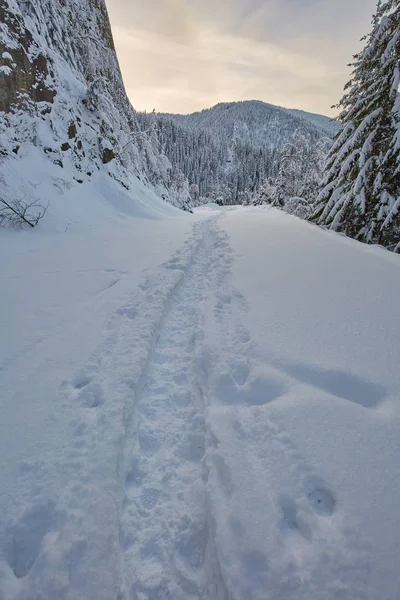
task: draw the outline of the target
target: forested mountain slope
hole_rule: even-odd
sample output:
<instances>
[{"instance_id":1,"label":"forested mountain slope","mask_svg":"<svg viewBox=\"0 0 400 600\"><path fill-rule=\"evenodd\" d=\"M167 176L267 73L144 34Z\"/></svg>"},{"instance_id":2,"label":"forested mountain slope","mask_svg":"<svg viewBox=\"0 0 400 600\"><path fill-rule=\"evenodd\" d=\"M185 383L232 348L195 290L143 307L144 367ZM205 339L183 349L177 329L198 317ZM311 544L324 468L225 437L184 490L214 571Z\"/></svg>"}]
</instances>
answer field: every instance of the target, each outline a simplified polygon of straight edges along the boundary
<instances>
[{"instance_id":1,"label":"forested mountain slope","mask_svg":"<svg viewBox=\"0 0 400 600\"><path fill-rule=\"evenodd\" d=\"M296 109L282 109L289 113L306 121L314 125L323 132L325 132L329 137L333 137L338 132L339 126L337 120L327 117L328 116L308 112Z\"/></svg>"},{"instance_id":2,"label":"forested mountain slope","mask_svg":"<svg viewBox=\"0 0 400 600\"><path fill-rule=\"evenodd\" d=\"M302 126L312 124L314 127L313 134L321 138L321 134L334 133L337 128L334 120L322 115L315 115L301 111L276 106L257 100L237 102L220 103L213 107L199 112L187 115L170 115L173 120L185 126L194 128L215 129L219 131L223 137L234 134L255 145L269 145L273 147L278 147L286 142L293 130Z\"/></svg>"},{"instance_id":3,"label":"forested mountain slope","mask_svg":"<svg viewBox=\"0 0 400 600\"><path fill-rule=\"evenodd\" d=\"M176 205L182 205L181 199L168 191L174 180L174 174L168 159L157 152L146 135L140 134L136 113L127 98L114 46L110 25L104 0L43 0L39 2L12 0L0 0L0 174L4 196L8 199L25 194L27 198L36 193L32 181L25 174L27 165L32 165L33 157L41 162L44 157L58 169L51 168L53 179L61 179L56 183L63 188L92 180L98 172L107 173L127 190L140 181L146 186L155 186L157 192Z\"/></svg>"},{"instance_id":4,"label":"forested mountain slope","mask_svg":"<svg viewBox=\"0 0 400 600\"><path fill-rule=\"evenodd\" d=\"M265 186L279 185L285 196L312 195L317 183L325 156L337 127L336 123L327 117L281 108L257 100L232 103L221 103L210 109L189 115L156 115L160 144L160 150L166 154L176 168L182 170L191 185L192 200L196 201L198 197L205 197L225 204L246 203L259 200L265 192ZM142 116L148 122L152 117Z\"/></svg>"}]
</instances>

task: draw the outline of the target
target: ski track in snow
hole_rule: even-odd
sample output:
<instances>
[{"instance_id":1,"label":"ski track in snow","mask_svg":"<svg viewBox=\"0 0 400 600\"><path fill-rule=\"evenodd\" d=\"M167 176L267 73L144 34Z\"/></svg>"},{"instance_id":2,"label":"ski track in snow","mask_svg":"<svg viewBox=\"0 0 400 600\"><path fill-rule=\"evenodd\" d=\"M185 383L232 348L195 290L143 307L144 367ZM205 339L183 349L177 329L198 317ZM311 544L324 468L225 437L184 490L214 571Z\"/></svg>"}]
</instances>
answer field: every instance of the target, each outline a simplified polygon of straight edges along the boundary
<instances>
[{"instance_id":1,"label":"ski track in snow","mask_svg":"<svg viewBox=\"0 0 400 600\"><path fill-rule=\"evenodd\" d=\"M124 498L120 528L120 540L124 561L125 582L119 597L125 600L175 600L209 598L224 598L223 583L219 580L209 529L209 521L202 460L205 452L205 428L203 400L196 380L196 359L202 315L202 303L207 290L207 282L213 246L218 235L215 222L206 222L201 226L190 263L182 274L165 306L153 347L150 352L136 391L133 411L129 411L125 422L126 432L122 461L122 469L124 480ZM179 260L175 258L166 265L171 269L179 269Z\"/></svg>"}]
</instances>

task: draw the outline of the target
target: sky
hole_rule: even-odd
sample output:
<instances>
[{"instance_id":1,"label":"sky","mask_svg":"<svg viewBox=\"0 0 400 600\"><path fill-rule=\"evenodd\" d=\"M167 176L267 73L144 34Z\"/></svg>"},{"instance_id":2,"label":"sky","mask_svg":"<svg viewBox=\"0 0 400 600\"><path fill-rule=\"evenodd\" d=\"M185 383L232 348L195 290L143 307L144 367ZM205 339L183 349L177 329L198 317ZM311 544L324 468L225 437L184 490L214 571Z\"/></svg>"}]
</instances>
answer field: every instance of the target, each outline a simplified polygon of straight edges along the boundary
<instances>
[{"instance_id":1,"label":"sky","mask_svg":"<svg viewBox=\"0 0 400 600\"><path fill-rule=\"evenodd\" d=\"M376 0L106 0L121 68L130 100L137 110L179 113L191 113L222 102L257 99L281 106L332 115L338 112L330 107L340 100L344 86L350 75L349 63L355 53L361 49L360 38L369 31Z\"/></svg>"}]
</instances>

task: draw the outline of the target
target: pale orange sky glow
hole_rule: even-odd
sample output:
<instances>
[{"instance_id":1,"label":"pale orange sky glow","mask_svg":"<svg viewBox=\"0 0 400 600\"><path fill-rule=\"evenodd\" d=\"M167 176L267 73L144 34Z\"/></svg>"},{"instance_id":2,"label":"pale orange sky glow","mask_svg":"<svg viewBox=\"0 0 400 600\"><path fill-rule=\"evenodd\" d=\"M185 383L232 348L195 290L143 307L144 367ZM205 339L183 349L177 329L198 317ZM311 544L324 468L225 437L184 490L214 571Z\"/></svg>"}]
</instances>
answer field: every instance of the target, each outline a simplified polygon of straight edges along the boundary
<instances>
[{"instance_id":1,"label":"pale orange sky glow","mask_svg":"<svg viewBox=\"0 0 400 600\"><path fill-rule=\"evenodd\" d=\"M219 102L257 99L283 106L334 115L336 111L329 108L339 100L350 72L347 64L361 47L359 40L368 31L376 0L232 0L218 3L210 0L107 0L118 55L128 94L135 108L139 110L187 113L211 106Z\"/></svg>"}]
</instances>

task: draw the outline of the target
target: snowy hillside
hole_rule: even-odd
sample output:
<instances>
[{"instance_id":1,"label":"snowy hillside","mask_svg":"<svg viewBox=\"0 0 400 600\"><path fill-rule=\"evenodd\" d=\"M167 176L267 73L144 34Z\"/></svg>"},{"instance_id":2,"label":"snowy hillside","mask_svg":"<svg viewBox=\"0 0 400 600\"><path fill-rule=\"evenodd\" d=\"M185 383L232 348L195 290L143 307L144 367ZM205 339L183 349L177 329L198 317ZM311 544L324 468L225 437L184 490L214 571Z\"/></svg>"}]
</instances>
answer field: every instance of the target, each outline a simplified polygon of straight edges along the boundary
<instances>
[{"instance_id":1,"label":"snowy hillside","mask_svg":"<svg viewBox=\"0 0 400 600\"><path fill-rule=\"evenodd\" d=\"M160 142L160 150L166 154L174 166L183 171L191 186L192 200L196 203L197 197L206 197L225 204L249 203L259 199L266 184L276 184L279 179L287 179L288 163L291 169L297 171L296 184L288 192L289 196L307 195L307 200L312 200L316 190L324 158L330 146L332 137L337 130L337 124L327 117L278 107L258 101L217 104L213 108L189 115L160 115L157 120ZM146 124L152 117L140 115Z\"/></svg>"},{"instance_id":2,"label":"snowy hillside","mask_svg":"<svg viewBox=\"0 0 400 600\"><path fill-rule=\"evenodd\" d=\"M176 176L167 158L159 154L147 133L142 133L135 113L126 95L114 47L112 35L104 0L45 0L35 3L16 0L0 0L0 180L2 184L2 195L9 201L23 197L30 199L41 198L41 186L53 182L55 194L60 188L71 187L79 194L78 187L97 178L100 172L114 180L115 193L132 190L141 182L180 207L188 203L182 194L169 193ZM43 172L48 164L52 175L39 180L28 173L33 158L42 165ZM18 181L9 174L19 172Z\"/></svg>"},{"instance_id":3,"label":"snowy hillside","mask_svg":"<svg viewBox=\"0 0 400 600\"><path fill-rule=\"evenodd\" d=\"M339 123L335 120L322 115L311 113L296 109L282 109L314 125L323 132L330 137L333 138L340 128Z\"/></svg>"},{"instance_id":4,"label":"snowy hillside","mask_svg":"<svg viewBox=\"0 0 400 600\"><path fill-rule=\"evenodd\" d=\"M398 499L400 492L399 324L400 258L379 248L366 246L269 208L208 209L174 219L142 220L115 217L94 227L71 225L63 232L1 232L0 363L0 600L328 600L396 600L400 584Z\"/></svg>"}]
</instances>

